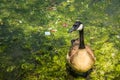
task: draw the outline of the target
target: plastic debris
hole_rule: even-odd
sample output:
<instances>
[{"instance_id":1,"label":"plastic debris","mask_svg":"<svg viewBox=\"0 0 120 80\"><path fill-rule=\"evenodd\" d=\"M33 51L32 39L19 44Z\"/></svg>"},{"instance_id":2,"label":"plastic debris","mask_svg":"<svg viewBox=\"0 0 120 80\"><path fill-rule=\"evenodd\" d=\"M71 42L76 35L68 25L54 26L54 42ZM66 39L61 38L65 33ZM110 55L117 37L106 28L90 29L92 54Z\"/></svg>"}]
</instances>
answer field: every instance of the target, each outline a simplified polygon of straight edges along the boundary
<instances>
[{"instance_id":1,"label":"plastic debris","mask_svg":"<svg viewBox=\"0 0 120 80\"><path fill-rule=\"evenodd\" d=\"M46 30L45 35L51 35L51 34L48 30L47 32Z\"/></svg>"}]
</instances>

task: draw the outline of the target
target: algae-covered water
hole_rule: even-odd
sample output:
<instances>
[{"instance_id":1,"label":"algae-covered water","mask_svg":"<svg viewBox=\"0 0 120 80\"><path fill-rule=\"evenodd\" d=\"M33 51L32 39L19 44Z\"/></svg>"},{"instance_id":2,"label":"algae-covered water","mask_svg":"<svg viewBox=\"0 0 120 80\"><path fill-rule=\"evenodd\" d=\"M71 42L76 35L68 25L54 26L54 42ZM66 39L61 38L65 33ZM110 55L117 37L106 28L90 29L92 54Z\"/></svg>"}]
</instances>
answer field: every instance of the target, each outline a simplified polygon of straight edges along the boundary
<instances>
[{"instance_id":1,"label":"algae-covered water","mask_svg":"<svg viewBox=\"0 0 120 80\"><path fill-rule=\"evenodd\" d=\"M71 34L67 33L68 29L73 25L76 20L80 20L84 24L85 28L84 30L85 44L90 46L94 52L96 58L96 62L94 66L93 70L90 75L90 80L119 80L120 76L120 0L23 0L19 1L13 0L1 0L0 3L0 80L70 80L74 80L67 76L66 67L66 56L69 50L71 44L71 40L79 37L78 33L74 32ZM79 77L73 79L77 80L86 80L83 78Z\"/></svg>"}]
</instances>

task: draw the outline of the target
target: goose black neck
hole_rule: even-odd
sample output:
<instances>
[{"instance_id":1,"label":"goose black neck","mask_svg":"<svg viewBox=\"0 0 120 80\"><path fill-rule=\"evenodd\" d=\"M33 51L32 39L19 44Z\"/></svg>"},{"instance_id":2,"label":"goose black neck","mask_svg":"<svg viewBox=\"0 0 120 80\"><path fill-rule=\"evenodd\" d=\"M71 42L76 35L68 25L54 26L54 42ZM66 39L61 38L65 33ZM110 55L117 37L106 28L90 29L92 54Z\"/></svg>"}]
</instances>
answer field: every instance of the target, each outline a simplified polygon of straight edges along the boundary
<instances>
[{"instance_id":1,"label":"goose black neck","mask_svg":"<svg viewBox=\"0 0 120 80\"><path fill-rule=\"evenodd\" d=\"M79 34L80 40L79 49L85 49L84 38L84 31L83 28L80 32L79 30Z\"/></svg>"}]
</instances>

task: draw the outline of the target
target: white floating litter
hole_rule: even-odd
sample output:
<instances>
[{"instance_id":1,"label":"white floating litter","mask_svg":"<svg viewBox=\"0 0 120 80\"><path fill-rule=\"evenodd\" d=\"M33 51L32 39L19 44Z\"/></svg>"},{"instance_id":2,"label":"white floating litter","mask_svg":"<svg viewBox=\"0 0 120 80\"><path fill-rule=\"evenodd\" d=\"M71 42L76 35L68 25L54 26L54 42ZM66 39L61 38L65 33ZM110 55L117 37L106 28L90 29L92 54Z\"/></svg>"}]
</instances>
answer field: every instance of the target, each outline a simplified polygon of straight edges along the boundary
<instances>
[{"instance_id":1,"label":"white floating litter","mask_svg":"<svg viewBox=\"0 0 120 80\"><path fill-rule=\"evenodd\" d=\"M46 30L45 35L51 35L51 33L47 31Z\"/></svg>"}]
</instances>

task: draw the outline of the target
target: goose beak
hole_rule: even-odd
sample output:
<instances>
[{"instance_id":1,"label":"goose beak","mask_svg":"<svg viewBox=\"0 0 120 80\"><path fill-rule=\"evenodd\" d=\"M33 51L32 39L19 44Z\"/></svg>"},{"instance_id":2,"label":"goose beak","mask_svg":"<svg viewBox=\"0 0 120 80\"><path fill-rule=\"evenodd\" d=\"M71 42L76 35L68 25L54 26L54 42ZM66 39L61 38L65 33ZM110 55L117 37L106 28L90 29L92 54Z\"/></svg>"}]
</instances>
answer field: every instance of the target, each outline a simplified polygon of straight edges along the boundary
<instances>
[{"instance_id":1,"label":"goose beak","mask_svg":"<svg viewBox=\"0 0 120 80\"><path fill-rule=\"evenodd\" d=\"M67 33L72 33L74 31L74 27L73 27L67 31L69 32Z\"/></svg>"}]
</instances>

